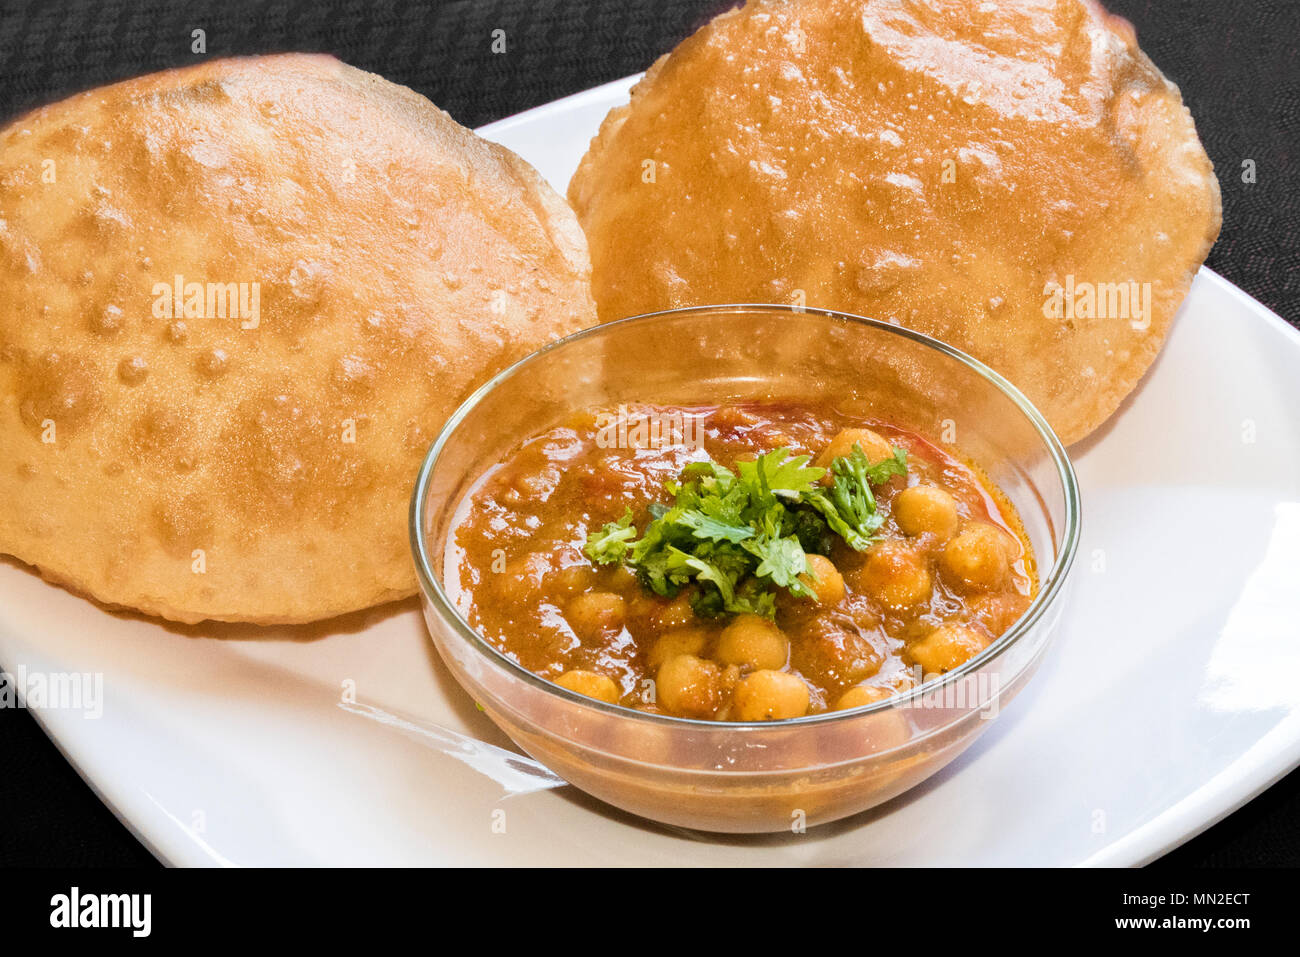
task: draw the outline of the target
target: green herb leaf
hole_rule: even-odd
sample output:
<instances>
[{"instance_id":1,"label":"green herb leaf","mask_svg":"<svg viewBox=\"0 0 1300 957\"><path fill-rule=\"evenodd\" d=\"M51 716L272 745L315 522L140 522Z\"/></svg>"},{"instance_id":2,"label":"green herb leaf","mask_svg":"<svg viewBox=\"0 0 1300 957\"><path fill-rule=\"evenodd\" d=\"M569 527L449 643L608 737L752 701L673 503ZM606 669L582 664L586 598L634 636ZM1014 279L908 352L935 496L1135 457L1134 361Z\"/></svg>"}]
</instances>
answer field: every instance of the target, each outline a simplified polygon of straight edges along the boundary
<instances>
[{"instance_id":1,"label":"green herb leaf","mask_svg":"<svg viewBox=\"0 0 1300 957\"><path fill-rule=\"evenodd\" d=\"M696 538L714 541L726 541L737 543L753 536L755 531L749 526L744 526L705 514L704 511L691 509L683 512L679 520L691 529Z\"/></svg>"},{"instance_id":2,"label":"green herb leaf","mask_svg":"<svg viewBox=\"0 0 1300 957\"><path fill-rule=\"evenodd\" d=\"M751 461L739 463L737 468L739 480L749 488L752 503L761 507L769 506L778 495L788 498L797 498L799 494L811 489L825 474L825 468L807 466L810 456L805 455L789 458L790 450L786 448L778 448Z\"/></svg>"},{"instance_id":3,"label":"green herb leaf","mask_svg":"<svg viewBox=\"0 0 1300 957\"><path fill-rule=\"evenodd\" d=\"M873 536L883 523L883 517L877 512L875 499L871 486L882 484L895 476L906 474L906 453L895 446L893 457L874 464L870 462L859 444L855 444L850 455L835 459L832 464L833 484L829 490L819 489L804 496L804 501L819 512L832 530L856 550L861 551L869 547Z\"/></svg>"},{"instance_id":4,"label":"green herb leaf","mask_svg":"<svg viewBox=\"0 0 1300 957\"><path fill-rule=\"evenodd\" d=\"M786 531L798 539L805 553L827 556L833 547L835 536L824 517L811 507L800 507L790 512Z\"/></svg>"},{"instance_id":5,"label":"green herb leaf","mask_svg":"<svg viewBox=\"0 0 1300 957\"><path fill-rule=\"evenodd\" d=\"M623 562L634 570L645 587L664 597L674 597L688 584L696 588L691 607L702 616L751 613L774 617L778 588L798 597L816 597L801 577L808 572L807 553L828 554L837 535L855 549L865 549L882 523L871 488L907 471L905 452L895 448L893 458L872 465L858 445L851 454L831 462L832 485L817 485L828 470L808 465L809 455L794 456L783 447L738 464L735 472L713 461L691 463L664 487L673 504L653 503L647 507L651 520L638 540L632 510L588 537L583 550L595 563Z\"/></svg>"},{"instance_id":6,"label":"green herb leaf","mask_svg":"<svg viewBox=\"0 0 1300 957\"><path fill-rule=\"evenodd\" d=\"M865 465L865 473L871 485L881 485L896 477L905 475L907 471L907 456L904 449L894 446L892 457L879 462ZM855 452L862 452L860 445L855 443Z\"/></svg>"},{"instance_id":7,"label":"green herb leaf","mask_svg":"<svg viewBox=\"0 0 1300 957\"><path fill-rule=\"evenodd\" d=\"M788 590L793 594L802 596L812 594L798 577L808 571L806 555L797 538L770 538L762 537L746 544L746 548L760 561L754 572L757 577L770 580L775 584Z\"/></svg>"},{"instance_id":8,"label":"green herb leaf","mask_svg":"<svg viewBox=\"0 0 1300 957\"><path fill-rule=\"evenodd\" d=\"M632 525L634 514L629 506L622 518L615 522L607 523L599 532L589 536L584 547L585 554L594 561L603 564L621 562L626 554L628 547L627 543L636 537L637 531Z\"/></svg>"}]
</instances>

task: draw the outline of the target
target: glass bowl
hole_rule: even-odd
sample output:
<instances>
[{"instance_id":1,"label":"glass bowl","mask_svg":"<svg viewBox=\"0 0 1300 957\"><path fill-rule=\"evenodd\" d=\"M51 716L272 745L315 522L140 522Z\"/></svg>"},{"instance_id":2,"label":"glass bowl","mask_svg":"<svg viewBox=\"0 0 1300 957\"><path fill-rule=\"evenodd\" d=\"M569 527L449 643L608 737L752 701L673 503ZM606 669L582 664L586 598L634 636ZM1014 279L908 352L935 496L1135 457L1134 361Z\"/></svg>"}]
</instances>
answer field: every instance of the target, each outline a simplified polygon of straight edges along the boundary
<instances>
[{"instance_id":1,"label":"glass bowl","mask_svg":"<svg viewBox=\"0 0 1300 957\"><path fill-rule=\"evenodd\" d=\"M412 499L411 534L427 626L443 659L467 692L521 749L585 792L638 815L677 826L724 832L794 831L856 813L894 797L937 771L969 745L1031 677L1059 620L1079 535L1079 494L1071 463L1046 421L1015 387L985 365L939 341L888 323L822 310L770 305L730 305L671 310L598 325L553 343L506 369L472 395L449 420L422 465ZM450 530L479 478L523 441L579 409L640 404L705 404L782 398L835 399L840 408L911 428L980 467L1017 509L1037 560L1039 591L1022 617L976 658L907 692L859 709L760 723L704 721L649 714L578 695L529 672L477 635L443 585Z\"/></svg>"}]
</instances>

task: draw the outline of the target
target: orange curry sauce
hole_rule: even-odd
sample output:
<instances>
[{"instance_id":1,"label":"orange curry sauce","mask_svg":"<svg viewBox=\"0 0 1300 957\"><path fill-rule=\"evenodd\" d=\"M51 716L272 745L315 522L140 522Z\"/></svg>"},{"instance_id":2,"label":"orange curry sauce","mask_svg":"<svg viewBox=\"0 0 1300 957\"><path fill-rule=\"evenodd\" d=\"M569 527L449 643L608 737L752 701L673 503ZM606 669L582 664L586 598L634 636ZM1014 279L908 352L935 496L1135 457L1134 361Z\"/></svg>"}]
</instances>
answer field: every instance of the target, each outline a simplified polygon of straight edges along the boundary
<instances>
[{"instance_id":1,"label":"orange curry sauce","mask_svg":"<svg viewBox=\"0 0 1300 957\"><path fill-rule=\"evenodd\" d=\"M869 704L952 669L982 650L1021 615L1037 590L1034 562L1017 516L1001 494L975 469L921 435L883 423L849 417L830 405L782 402L587 411L526 441L479 484L455 526L448 566L448 587L472 626L492 644L532 672L581 693L643 711L715 720L755 720L794 717ZM701 617L691 607L691 585L672 599L653 594L626 566L594 564L582 551L588 535L632 509L639 534L650 520L647 505L673 502L663 486L690 462L707 458L733 469L736 462L784 446L820 465L851 450L855 438L868 454L872 445L901 447L907 454L907 473L873 489L885 521L867 551L856 552L837 536L826 560L809 555L819 601L779 592L775 622L756 615Z\"/></svg>"}]
</instances>

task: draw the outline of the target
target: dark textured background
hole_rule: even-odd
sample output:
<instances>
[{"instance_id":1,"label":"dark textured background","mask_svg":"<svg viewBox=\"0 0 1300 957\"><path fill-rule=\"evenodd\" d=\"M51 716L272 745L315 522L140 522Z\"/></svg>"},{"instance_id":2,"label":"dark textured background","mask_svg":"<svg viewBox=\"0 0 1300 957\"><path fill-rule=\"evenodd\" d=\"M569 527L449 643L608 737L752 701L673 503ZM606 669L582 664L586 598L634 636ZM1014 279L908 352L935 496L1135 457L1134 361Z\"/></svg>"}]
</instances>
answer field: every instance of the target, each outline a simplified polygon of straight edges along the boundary
<instances>
[{"instance_id":1,"label":"dark textured background","mask_svg":"<svg viewBox=\"0 0 1300 957\"><path fill-rule=\"evenodd\" d=\"M84 88L162 68L192 63L191 31L206 30L207 57L291 50L324 51L419 91L472 127L643 69L731 1L725 0L455 0L423 3L352 0L282 3L79 0L50 2L0 0L0 120ZM1292 322L1300 326L1300 200L1294 154L1300 139L1300 2L1289 0L1108 0L1107 7L1133 21L1145 52L1181 87L1221 181L1225 226L1207 264ZM96 799L24 711L0 710L0 864L117 865L152 863L152 858ZM1225 821L1162 860L1160 864L1236 866L1300 864L1300 771ZM505 29L508 53L490 54L491 32ZM1242 162L1255 161L1257 183L1242 183Z\"/></svg>"}]
</instances>

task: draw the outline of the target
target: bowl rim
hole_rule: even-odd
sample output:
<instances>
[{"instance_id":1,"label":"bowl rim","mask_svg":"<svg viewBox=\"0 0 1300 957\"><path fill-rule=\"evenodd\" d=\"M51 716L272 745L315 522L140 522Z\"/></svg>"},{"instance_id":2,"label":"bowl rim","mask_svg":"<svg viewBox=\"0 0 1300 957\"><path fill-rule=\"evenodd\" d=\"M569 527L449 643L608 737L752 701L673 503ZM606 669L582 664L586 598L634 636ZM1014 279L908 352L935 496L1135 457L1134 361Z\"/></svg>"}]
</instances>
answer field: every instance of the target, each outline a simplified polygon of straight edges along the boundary
<instances>
[{"instance_id":1,"label":"bowl rim","mask_svg":"<svg viewBox=\"0 0 1300 957\"><path fill-rule=\"evenodd\" d=\"M503 369L474 391L449 417L423 459L412 493L409 511L409 535L420 591L456 633L478 652L537 689L577 705L623 719L691 729L752 733L853 719L906 706L919 699L943 692L974 672L997 660L1036 625L1062 592L1080 541L1081 501L1076 473L1061 441L1040 411L1006 378L974 357L936 338L890 322L830 309L774 303L730 303L684 307L639 314L593 325L546 344ZM980 653L937 679L857 708L784 719L753 722L687 718L645 712L585 696L558 685L526 669L478 634L452 602L429 564L424 523L430 480L442 449L469 413L489 394L526 367L571 344L616 327L649 323L666 318L715 313L735 314L757 311L832 319L846 325L861 325L906 338L961 362L1002 392L1031 423L1048 450L1065 493L1064 531L1051 568L1041 580L1038 594L1014 624Z\"/></svg>"}]
</instances>

